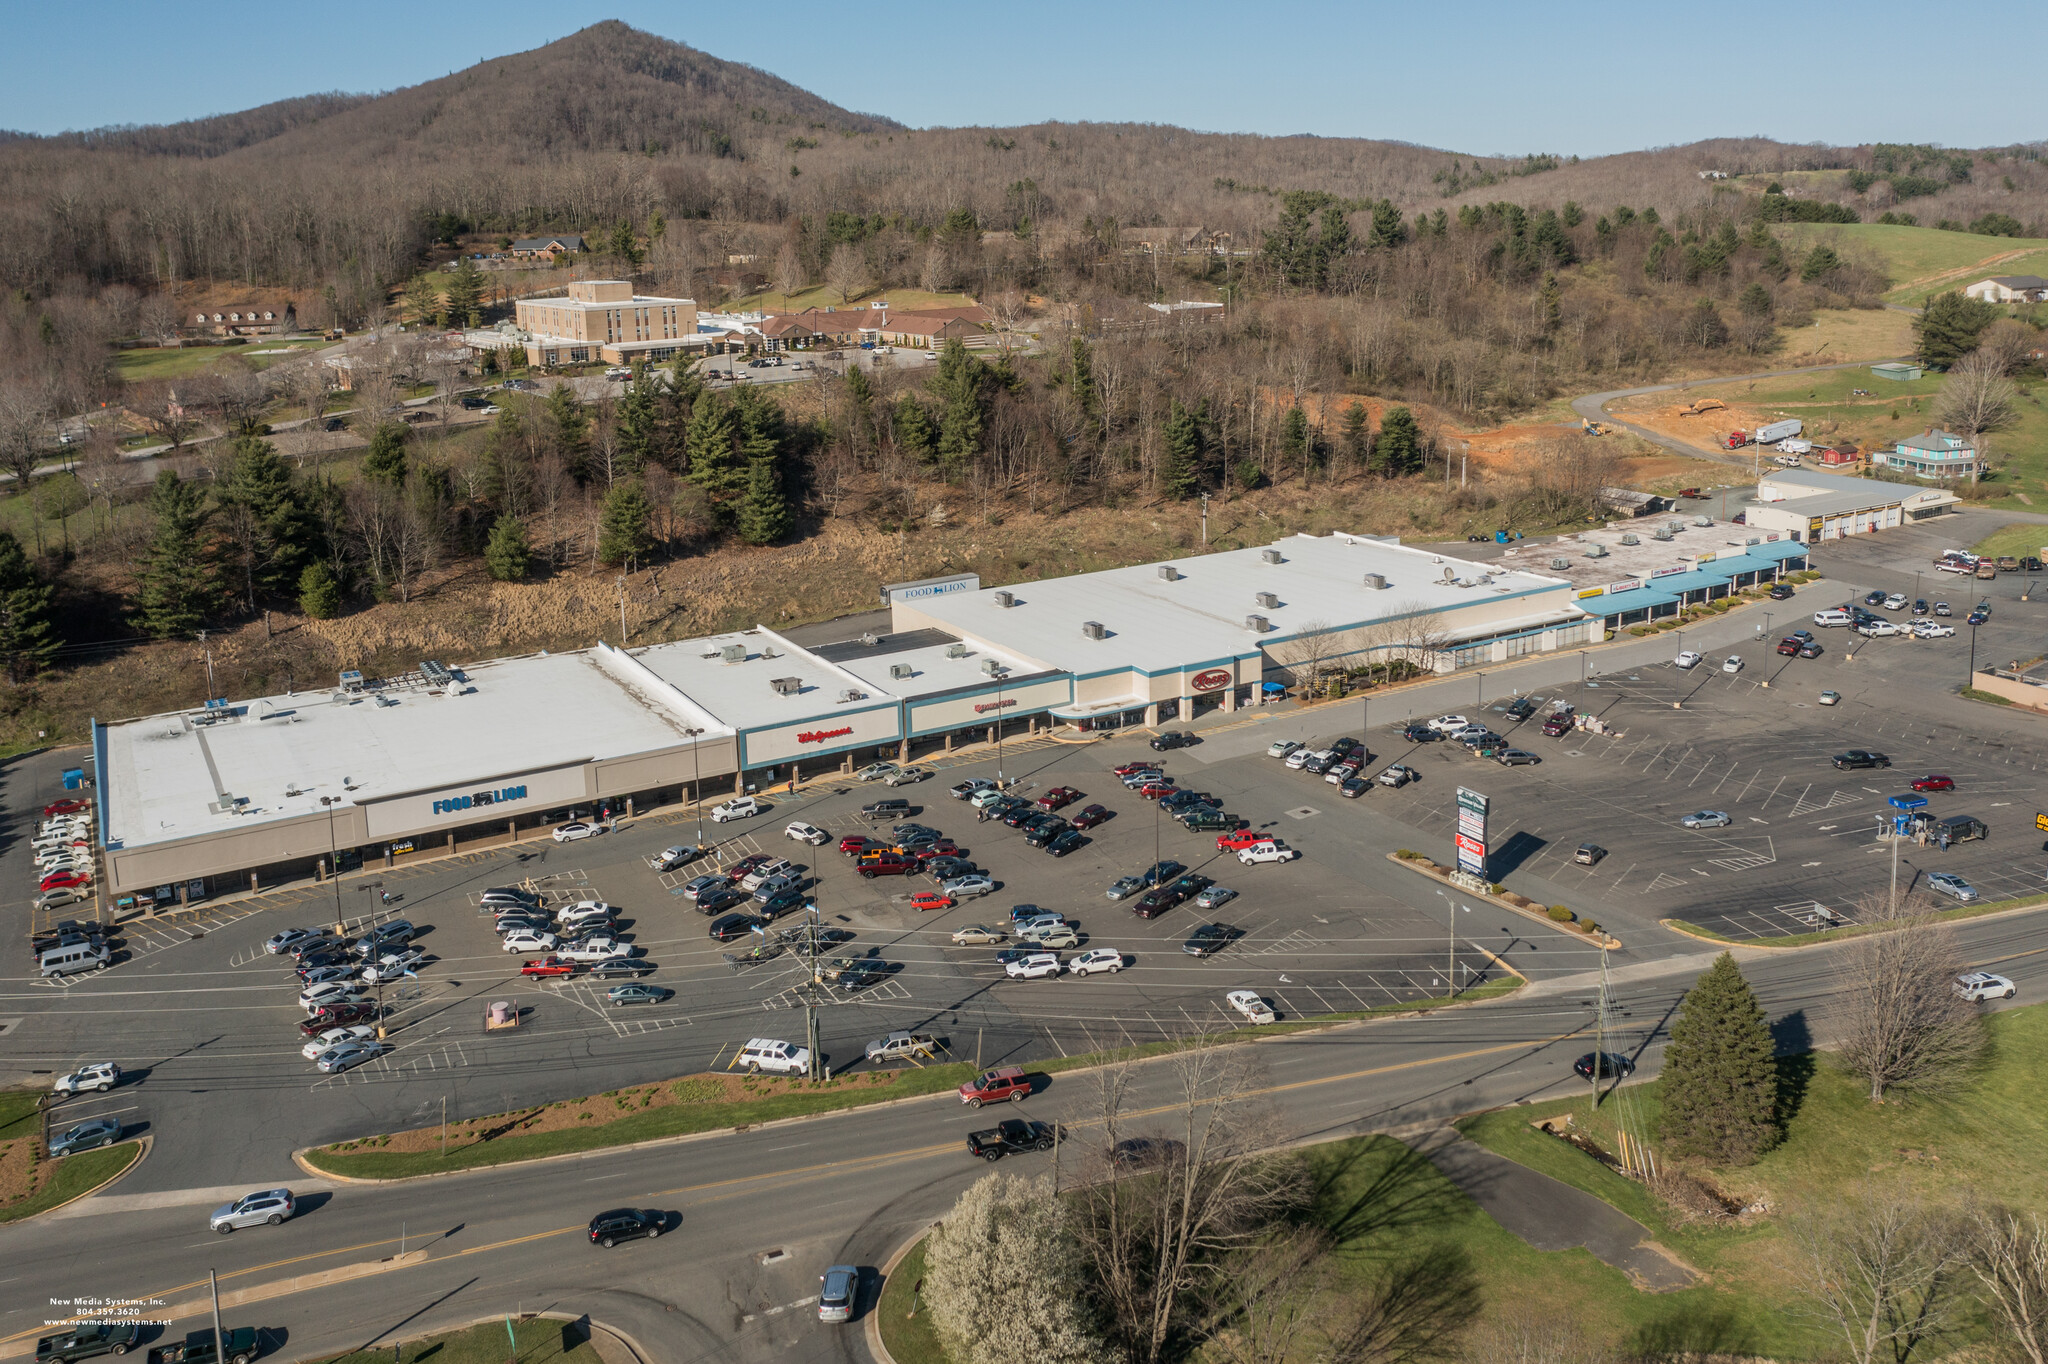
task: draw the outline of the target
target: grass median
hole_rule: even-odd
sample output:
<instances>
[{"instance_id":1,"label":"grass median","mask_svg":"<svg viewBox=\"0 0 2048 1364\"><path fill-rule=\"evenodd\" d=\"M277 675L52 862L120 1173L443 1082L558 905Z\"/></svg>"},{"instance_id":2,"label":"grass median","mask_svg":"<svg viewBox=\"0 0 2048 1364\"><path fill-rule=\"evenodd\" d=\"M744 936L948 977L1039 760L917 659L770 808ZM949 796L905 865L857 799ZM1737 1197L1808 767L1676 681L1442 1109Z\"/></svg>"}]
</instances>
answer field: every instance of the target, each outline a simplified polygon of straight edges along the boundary
<instances>
[{"instance_id":1,"label":"grass median","mask_svg":"<svg viewBox=\"0 0 2048 1364\"><path fill-rule=\"evenodd\" d=\"M324 1173L352 1179L394 1180L575 1154L721 1130L738 1130L784 1119L818 1115L953 1091L977 1072L973 1063L948 1061L903 1070L863 1071L822 1081L723 1072L697 1075L495 1114L317 1147L300 1154L305 1163ZM1231 1042L1498 998L1520 988L1519 980L1482 983L1452 999L1422 999L1353 1012L1296 1019L1270 1025L1028 1063L1032 1073L1055 1074L1109 1063L1147 1059L1193 1045Z\"/></svg>"},{"instance_id":2,"label":"grass median","mask_svg":"<svg viewBox=\"0 0 2048 1364\"><path fill-rule=\"evenodd\" d=\"M131 1141L53 1160L45 1156L42 1140L41 1090L17 1089L0 1091L0 1225L32 1217L96 1189L122 1174L141 1155L141 1144Z\"/></svg>"},{"instance_id":3,"label":"grass median","mask_svg":"<svg viewBox=\"0 0 2048 1364\"><path fill-rule=\"evenodd\" d=\"M526 1318L512 1323L512 1336L504 1320L493 1320L454 1332L434 1335L332 1357L323 1364L420 1364L431 1359L432 1364L506 1364L508 1358L516 1364L601 1364L599 1352L590 1344L590 1328L580 1322L543 1318Z\"/></svg>"},{"instance_id":4,"label":"grass median","mask_svg":"<svg viewBox=\"0 0 2048 1364\"><path fill-rule=\"evenodd\" d=\"M1879 930L1878 926L1852 924L1841 927L1767 938L1735 938L1676 917L1659 920L1664 926L1695 937L1732 946L1775 948L1804 947L1857 937ZM1925 917L1924 922L1954 922L2048 904L2048 896L2036 895L1997 901L1982 901L1932 912Z\"/></svg>"}]
</instances>

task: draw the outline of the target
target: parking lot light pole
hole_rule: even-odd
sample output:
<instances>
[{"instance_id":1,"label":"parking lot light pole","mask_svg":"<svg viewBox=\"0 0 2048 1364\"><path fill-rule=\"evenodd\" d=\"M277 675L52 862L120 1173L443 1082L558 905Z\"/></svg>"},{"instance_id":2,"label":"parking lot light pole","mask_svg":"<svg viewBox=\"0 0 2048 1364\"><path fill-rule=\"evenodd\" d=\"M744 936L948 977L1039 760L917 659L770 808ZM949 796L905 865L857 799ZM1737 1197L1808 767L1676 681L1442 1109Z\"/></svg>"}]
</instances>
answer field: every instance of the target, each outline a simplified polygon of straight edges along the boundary
<instances>
[{"instance_id":1,"label":"parking lot light pole","mask_svg":"<svg viewBox=\"0 0 2048 1364\"><path fill-rule=\"evenodd\" d=\"M328 813L330 832L330 858L328 866L330 878L334 883L335 906L335 923L337 933L341 932L343 920L338 862L338 848L336 842L333 807L342 801L339 796L323 796L318 799Z\"/></svg>"},{"instance_id":2,"label":"parking lot light pole","mask_svg":"<svg viewBox=\"0 0 2048 1364\"><path fill-rule=\"evenodd\" d=\"M692 740L693 767L692 804L696 807L698 847L701 854L705 839L702 822L701 791L701 750L696 741L706 732L700 728L685 728L684 735Z\"/></svg>"},{"instance_id":3,"label":"parking lot light pole","mask_svg":"<svg viewBox=\"0 0 2048 1364\"><path fill-rule=\"evenodd\" d=\"M1974 686L1975 670L1975 662L1977 625L1971 624L1971 641L1969 670L1966 680L1966 686Z\"/></svg>"}]
</instances>

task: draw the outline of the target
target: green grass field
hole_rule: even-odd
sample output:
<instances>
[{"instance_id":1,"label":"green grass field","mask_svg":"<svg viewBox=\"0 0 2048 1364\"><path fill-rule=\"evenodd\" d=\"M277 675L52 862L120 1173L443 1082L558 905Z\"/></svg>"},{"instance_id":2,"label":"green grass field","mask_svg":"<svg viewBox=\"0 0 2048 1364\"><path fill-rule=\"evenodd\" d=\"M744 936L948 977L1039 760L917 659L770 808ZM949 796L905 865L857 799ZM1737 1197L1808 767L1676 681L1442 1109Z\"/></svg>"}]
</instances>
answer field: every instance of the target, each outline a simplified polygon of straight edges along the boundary
<instances>
[{"instance_id":1,"label":"green grass field","mask_svg":"<svg viewBox=\"0 0 2048 1364\"><path fill-rule=\"evenodd\" d=\"M849 302L842 301L836 290L821 283L786 296L772 289L723 304L720 311L772 310L778 312L797 311L806 308L823 308L864 310L871 300L886 300L896 312L914 311L921 308L973 306L974 300L967 295L954 293L935 293L918 289L892 288L857 296Z\"/></svg>"},{"instance_id":2,"label":"green grass field","mask_svg":"<svg viewBox=\"0 0 2048 1364\"><path fill-rule=\"evenodd\" d=\"M1970 548L1975 554L1991 556L2038 557L2042 555L2044 545L2048 545L2048 526L2030 523L2018 523L2002 527Z\"/></svg>"},{"instance_id":3,"label":"green grass field","mask_svg":"<svg viewBox=\"0 0 2048 1364\"><path fill-rule=\"evenodd\" d=\"M324 1364L426 1364L508 1364L561 1364L564 1360L580 1364L599 1364L598 1352L589 1344L588 1329L576 1323L542 1318L531 1318L513 1322L514 1335L509 1337L504 1319L489 1321L457 1332L421 1338L398 1346L384 1345L330 1358Z\"/></svg>"},{"instance_id":4,"label":"green grass field","mask_svg":"<svg viewBox=\"0 0 2048 1364\"><path fill-rule=\"evenodd\" d=\"M236 356L258 370L294 357L286 355L258 355L251 352L284 348L303 353L321 349L330 343L323 341L286 342L280 339L260 338L241 346L202 346L171 348L136 348L117 351L113 360L116 372L124 381L131 382L162 378L179 378L198 373L227 356Z\"/></svg>"},{"instance_id":5,"label":"green grass field","mask_svg":"<svg viewBox=\"0 0 2048 1364\"><path fill-rule=\"evenodd\" d=\"M1458 1124L1479 1144L1605 1200L1649 1227L1659 1240L1708 1273L1729 1308L1745 1313L1755 1336L1737 1352L1780 1352L1809 1339L1784 1278L1780 1213L1809 1203L1820 1205L1849 1198L1869 1177L1902 1178L1938 1205L1959 1206L1986 1192L2021 1211L2048 1212L2048 1117L2035 1098L2048 1077L2048 1008L2003 1011L1987 1019L1993 1044L1988 1059L1964 1090L1944 1099L1918 1099L1872 1106L1859 1080L1835 1068L1825 1054L1780 1058L1780 1086L1790 1113L1785 1142L1752 1167L1707 1172L1724 1194L1768 1203L1774 1212L1747 1225L1678 1225L1643 1186L1620 1176L1581 1151L1530 1126L1534 1120L1570 1113L1575 1126L1611 1151L1617 1111L1632 1109L1642 1130L1654 1133L1660 1109L1658 1081L1628 1087L1625 1107L1612 1097L1595 1113L1585 1097L1491 1112Z\"/></svg>"},{"instance_id":6,"label":"green grass field","mask_svg":"<svg viewBox=\"0 0 2048 1364\"><path fill-rule=\"evenodd\" d=\"M1918 304L1932 293L1973 283L1979 266L1985 274L2040 273L2019 260L1988 265L1990 261L2013 252L2048 253L2048 240L1993 237L1921 227L1862 224L1786 224L1777 229L1789 253L1802 253L1818 242L1825 242L1840 252L1868 253L1883 259L1891 287L1884 296L1887 302Z\"/></svg>"},{"instance_id":7,"label":"green grass field","mask_svg":"<svg viewBox=\"0 0 2048 1364\"><path fill-rule=\"evenodd\" d=\"M915 1290L923 1275L926 1243L922 1240L906 1254L885 1282L882 1297L876 1308L883 1343L897 1364L948 1364L949 1356L940 1344L926 1314L910 1315L915 1296Z\"/></svg>"}]
</instances>

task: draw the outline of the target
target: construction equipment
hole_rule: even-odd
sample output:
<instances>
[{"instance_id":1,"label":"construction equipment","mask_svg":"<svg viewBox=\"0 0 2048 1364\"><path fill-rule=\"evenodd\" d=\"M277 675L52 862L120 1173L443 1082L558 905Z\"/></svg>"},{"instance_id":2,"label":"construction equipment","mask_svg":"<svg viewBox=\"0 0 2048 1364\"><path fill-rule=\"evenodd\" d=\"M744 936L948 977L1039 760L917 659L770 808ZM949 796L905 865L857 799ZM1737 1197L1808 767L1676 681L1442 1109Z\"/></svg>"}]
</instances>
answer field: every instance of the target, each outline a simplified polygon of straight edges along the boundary
<instances>
[{"instance_id":1,"label":"construction equipment","mask_svg":"<svg viewBox=\"0 0 2048 1364\"><path fill-rule=\"evenodd\" d=\"M1725 409L1726 404L1720 400L1711 398L1703 398L1679 409L1678 415L1682 416L1701 415L1708 412Z\"/></svg>"},{"instance_id":2,"label":"construction equipment","mask_svg":"<svg viewBox=\"0 0 2048 1364\"><path fill-rule=\"evenodd\" d=\"M1611 429L1606 425L1588 418L1582 420L1582 433L1597 436L1608 434Z\"/></svg>"}]
</instances>

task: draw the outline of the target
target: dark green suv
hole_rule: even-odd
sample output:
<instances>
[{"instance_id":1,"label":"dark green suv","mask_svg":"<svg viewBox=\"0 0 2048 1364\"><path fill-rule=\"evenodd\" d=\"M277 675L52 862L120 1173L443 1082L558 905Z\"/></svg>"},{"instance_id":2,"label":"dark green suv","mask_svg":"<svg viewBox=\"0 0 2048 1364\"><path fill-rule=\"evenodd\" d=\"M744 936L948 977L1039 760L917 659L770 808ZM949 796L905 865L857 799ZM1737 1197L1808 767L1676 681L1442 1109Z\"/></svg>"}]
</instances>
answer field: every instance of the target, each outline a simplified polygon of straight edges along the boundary
<instances>
[{"instance_id":1,"label":"dark green suv","mask_svg":"<svg viewBox=\"0 0 2048 1364\"><path fill-rule=\"evenodd\" d=\"M39 1339L36 1346L35 1359L38 1364L65 1364L103 1354L123 1355L135 1342L140 1328L137 1322L124 1322L116 1324L99 1323L76 1326L66 1333Z\"/></svg>"},{"instance_id":2,"label":"dark green suv","mask_svg":"<svg viewBox=\"0 0 2048 1364\"><path fill-rule=\"evenodd\" d=\"M220 1364L221 1355L217 1350L214 1332L210 1327L188 1333L182 1342L152 1349L150 1357L152 1364ZM249 1364L258 1357L259 1350L256 1330L247 1327L229 1329L226 1333L226 1358L229 1364Z\"/></svg>"}]
</instances>

